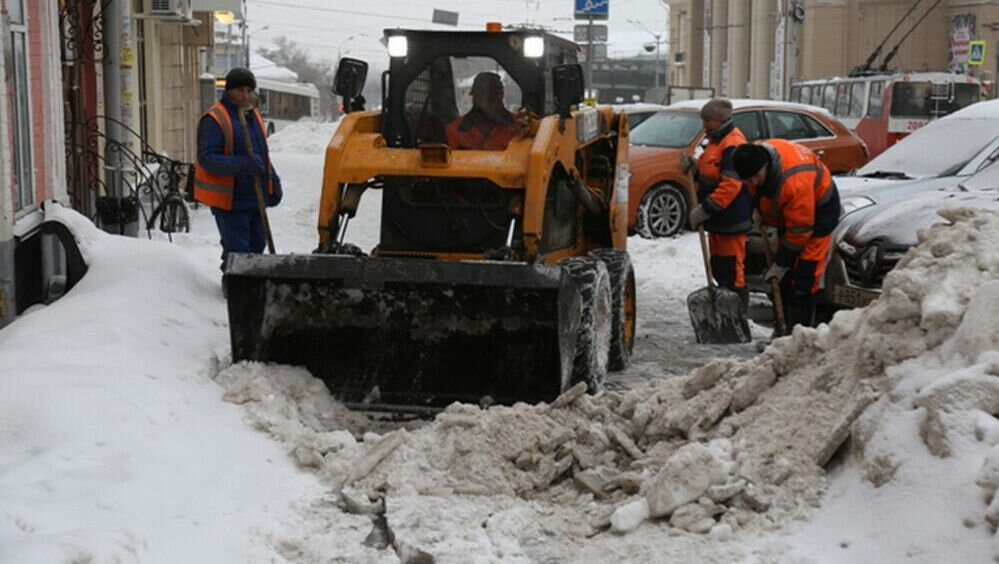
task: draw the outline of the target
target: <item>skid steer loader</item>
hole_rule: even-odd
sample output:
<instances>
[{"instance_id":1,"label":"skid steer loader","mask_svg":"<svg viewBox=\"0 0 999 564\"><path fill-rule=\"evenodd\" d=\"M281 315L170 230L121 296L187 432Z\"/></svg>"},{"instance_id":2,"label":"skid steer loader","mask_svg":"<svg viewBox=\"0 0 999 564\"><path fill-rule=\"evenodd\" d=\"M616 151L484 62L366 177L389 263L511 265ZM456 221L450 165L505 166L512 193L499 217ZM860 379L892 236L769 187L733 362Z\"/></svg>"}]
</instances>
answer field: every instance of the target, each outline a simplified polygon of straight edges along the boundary
<instances>
[{"instance_id":1,"label":"skid steer loader","mask_svg":"<svg viewBox=\"0 0 999 564\"><path fill-rule=\"evenodd\" d=\"M372 409L441 407L454 401L503 403L549 401L580 380L599 391L607 371L627 366L635 337L635 280L626 245L628 181L628 130L626 117L608 106L582 107L583 79L575 43L537 31L461 32L393 29L385 31L391 64L381 77L380 110L358 110L368 64L344 57L338 65L334 88L348 110L327 148L318 223L319 243L314 253L299 255L229 255L225 273L233 359L304 365L345 403ZM476 74L494 72L502 81L508 126L516 129L505 148L465 149L449 145L448 128L460 127L475 97L468 95ZM348 241L348 227L366 190L381 190L380 239L367 255Z\"/></svg>"}]
</instances>

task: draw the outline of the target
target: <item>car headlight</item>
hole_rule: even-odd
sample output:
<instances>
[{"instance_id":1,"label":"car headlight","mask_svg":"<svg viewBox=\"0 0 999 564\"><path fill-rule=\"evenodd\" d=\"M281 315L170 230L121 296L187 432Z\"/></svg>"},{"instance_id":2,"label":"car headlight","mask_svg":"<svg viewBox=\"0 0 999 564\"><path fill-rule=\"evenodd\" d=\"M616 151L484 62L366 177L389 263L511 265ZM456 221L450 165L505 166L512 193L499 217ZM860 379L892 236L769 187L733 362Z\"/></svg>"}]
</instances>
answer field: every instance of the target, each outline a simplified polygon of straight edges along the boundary
<instances>
[{"instance_id":1,"label":"car headlight","mask_svg":"<svg viewBox=\"0 0 999 564\"><path fill-rule=\"evenodd\" d=\"M841 201L841 218L855 211L871 206L875 204L873 200L865 196L848 196Z\"/></svg>"}]
</instances>

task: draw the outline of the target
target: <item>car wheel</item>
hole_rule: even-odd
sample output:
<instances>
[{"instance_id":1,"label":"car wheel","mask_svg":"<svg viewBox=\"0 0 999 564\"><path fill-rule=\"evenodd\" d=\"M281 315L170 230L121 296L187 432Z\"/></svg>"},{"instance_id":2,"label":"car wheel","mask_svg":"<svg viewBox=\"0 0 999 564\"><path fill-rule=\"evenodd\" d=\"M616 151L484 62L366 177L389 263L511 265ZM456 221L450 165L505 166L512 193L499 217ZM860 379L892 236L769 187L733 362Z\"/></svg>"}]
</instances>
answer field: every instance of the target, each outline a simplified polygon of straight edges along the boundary
<instances>
[{"instance_id":1,"label":"car wheel","mask_svg":"<svg viewBox=\"0 0 999 564\"><path fill-rule=\"evenodd\" d=\"M678 234L687 223L687 203L681 189L673 184L664 183L655 186L647 191L640 202L637 213L636 231L644 238L669 237Z\"/></svg>"}]
</instances>

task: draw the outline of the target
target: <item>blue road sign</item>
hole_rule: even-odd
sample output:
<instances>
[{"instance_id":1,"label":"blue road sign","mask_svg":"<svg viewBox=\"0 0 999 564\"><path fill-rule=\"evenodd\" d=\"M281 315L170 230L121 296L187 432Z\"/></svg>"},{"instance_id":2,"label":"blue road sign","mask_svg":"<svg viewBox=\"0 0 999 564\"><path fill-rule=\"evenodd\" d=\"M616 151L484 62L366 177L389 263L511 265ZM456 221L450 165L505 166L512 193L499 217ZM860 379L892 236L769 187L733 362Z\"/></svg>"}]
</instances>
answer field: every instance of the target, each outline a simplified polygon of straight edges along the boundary
<instances>
[{"instance_id":1,"label":"blue road sign","mask_svg":"<svg viewBox=\"0 0 999 564\"><path fill-rule=\"evenodd\" d=\"M609 0L575 0L575 19L597 19L601 20L608 19L609 13Z\"/></svg>"},{"instance_id":2,"label":"blue road sign","mask_svg":"<svg viewBox=\"0 0 999 564\"><path fill-rule=\"evenodd\" d=\"M968 65L984 65L986 48L986 42L983 40L975 40L969 42L969 46Z\"/></svg>"}]
</instances>

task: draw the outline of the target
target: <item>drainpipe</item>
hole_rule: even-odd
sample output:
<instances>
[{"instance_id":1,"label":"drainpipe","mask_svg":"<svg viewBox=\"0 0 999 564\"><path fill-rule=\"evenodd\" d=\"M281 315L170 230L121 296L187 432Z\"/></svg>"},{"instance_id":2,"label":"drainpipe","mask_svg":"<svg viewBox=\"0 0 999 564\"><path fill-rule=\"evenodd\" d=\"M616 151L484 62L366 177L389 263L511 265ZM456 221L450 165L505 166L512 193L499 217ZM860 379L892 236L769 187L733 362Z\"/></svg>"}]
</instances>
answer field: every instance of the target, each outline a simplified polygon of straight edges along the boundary
<instances>
[{"instance_id":1,"label":"drainpipe","mask_svg":"<svg viewBox=\"0 0 999 564\"><path fill-rule=\"evenodd\" d=\"M137 227L134 233L127 233L127 227L133 220L123 207L125 195L122 174L121 146L123 142L122 130L120 126L122 116L121 99L121 38L122 24L121 5L119 0L106 0L101 11L104 44L103 57L103 87L106 143L104 150L106 191L105 202L112 211L102 217L103 229L111 233L133 235L137 234Z\"/></svg>"},{"instance_id":2,"label":"drainpipe","mask_svg":"<svg viewBox=\"0 0 999 564\"><path fill-rule=\"evenodd\" d=\"M10 123L6 104L0 102L0 124L5 124L0 131L0 328L13 321L16 309L14 278L14 245L13 230L14 220L10 160L11 150L7 128ZM2 17L0 19L0 69L0 84L6 83L6 57L5 50L7 31Z\"/></svg>"}]
</instances>

